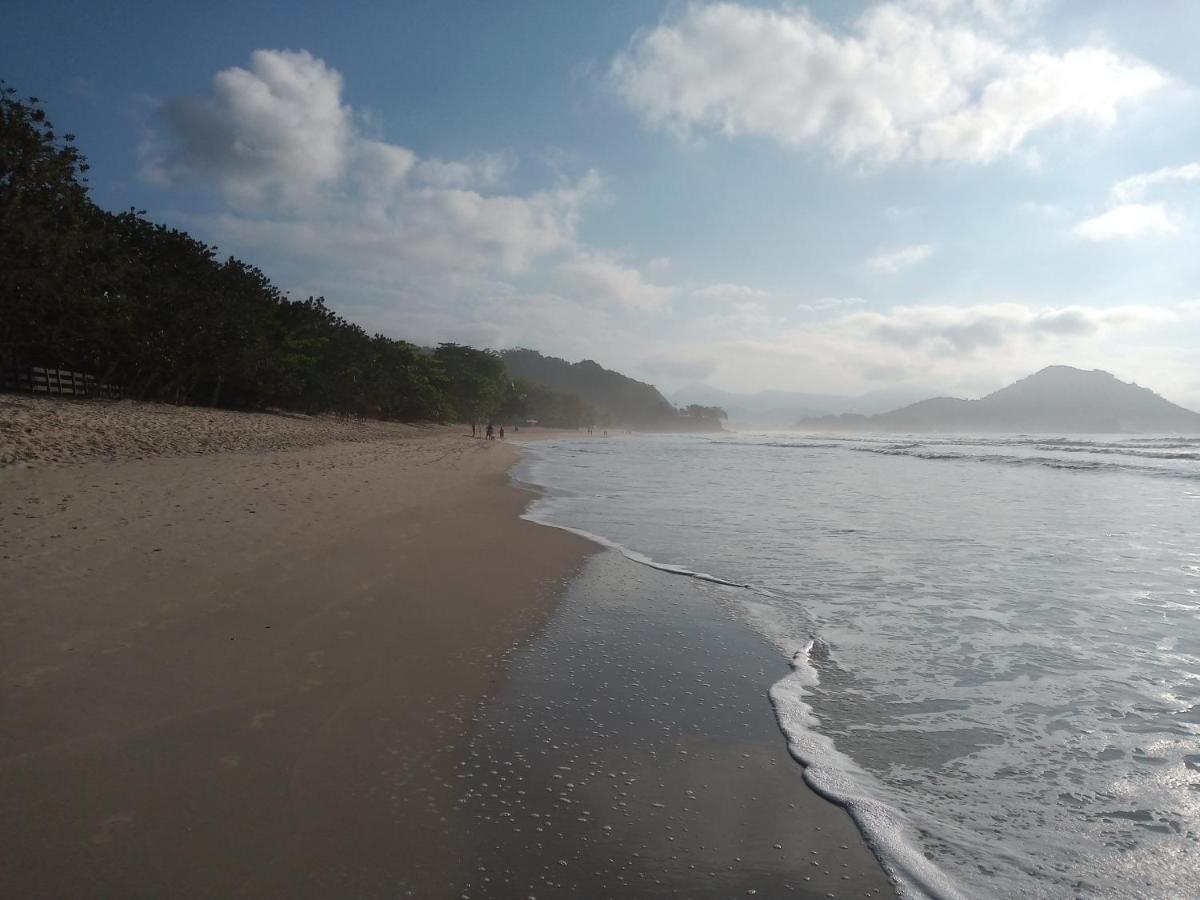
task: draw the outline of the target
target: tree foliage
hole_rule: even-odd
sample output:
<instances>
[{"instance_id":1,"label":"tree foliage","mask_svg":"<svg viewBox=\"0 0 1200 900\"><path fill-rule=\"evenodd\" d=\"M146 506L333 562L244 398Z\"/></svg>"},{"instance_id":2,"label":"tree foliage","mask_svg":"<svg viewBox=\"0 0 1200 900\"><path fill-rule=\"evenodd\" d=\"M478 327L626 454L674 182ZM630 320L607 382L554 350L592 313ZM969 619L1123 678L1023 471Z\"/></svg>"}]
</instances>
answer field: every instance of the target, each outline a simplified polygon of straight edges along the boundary
<instances>
[{"instance_id":1,"label":"tree foliage","mask_svg":"<svg viewBox=\"0 0 1200 900\"><path fill-rule=\"evenodd\" d=\"M182 231L149 221L136 209L114 214L98 207L88 196L86 161L69 134L58 135L35 97L24 101L0 81L0 365L38 365L88 371L104 382L123 384L132 397L244 408L272 406L308 412L327 412L392 419L504 420L573 428L620 423L636 427L679 429L719 428L724 414L696 406L678 412L654 387L586 361L574 364L526 350L494 352L446 342L431 351L378 334L371 335L329 308L322 297L291 301L256 267L232 257L220 258L216 249Z\"/></svg>"},{"instance_id":2,"label":"tree foliage","mask_svg":"<svg viewBox=\"0 0 1200 900\"><path fill-rule=\"evenodd\" d=\"M98 208L88 196L85 160L69 135L58 136L35 97L21 101L12 89L0 83L0 364L57 366L94 372L103 381L123 383L133 396L236 407L277 406L292 409L400 419L446 419L462 411L497 410L508 378L497 355L469 349L431 354L407 342L370 334L328 309L323 298L291 301L256 267L235 258L220 259L216 249L179 230L153 223L135 210L114 214Z\"/></svg>"}]
</instances>

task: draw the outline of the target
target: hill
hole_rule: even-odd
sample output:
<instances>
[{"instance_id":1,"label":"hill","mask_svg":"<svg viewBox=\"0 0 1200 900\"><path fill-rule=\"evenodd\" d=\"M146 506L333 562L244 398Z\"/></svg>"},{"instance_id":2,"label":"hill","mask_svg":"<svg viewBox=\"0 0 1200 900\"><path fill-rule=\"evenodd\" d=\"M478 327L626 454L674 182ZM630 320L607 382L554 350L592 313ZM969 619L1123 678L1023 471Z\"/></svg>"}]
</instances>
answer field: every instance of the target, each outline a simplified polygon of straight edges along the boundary
<instances>
[{"instance_id":1,"label":"hill","mask_svg":"<svg viewBox=\"0 0 1200 900\"><path fill-rule=\"evenodd\" d=\"M512 377L564 394L574 394L598 412L598 424L611 424L646 430L719 430L723 411L693 405L685 410L679 410L652 385L603 367L591 360L571 363L559 358L545 356L534 350L520 348L502 351L500 355Z\"/></svg>"},{"instance_id":2,"label":"hill","mask_svg":"<svg viewBox=\"0 0 1200 900\"><path fill-rule=\"evenodd\" d=\"M856 415L828 416L803 419L795 427L820 431L1092 433L1200 433L1200 414L1173 404L1147 388L1121 381L1111 374L1100 370L1086 371L1067 366L1050 366L980 399L970 400L942 397L922 401L890 412L870 416Z\"/></svg>"},{"instance_id":3,"label":"hill","mask_svg":"<svg viewBox=\"0 0 1200 900\"><path fill-rule=\"evenodd\" d=\"M690 384L670 394L670 400L677 405L707 404L720 406L726 411L730 422L736 427L779 428L791 428L798 419L848 413L868 415L890 410L920 398L924 392L907 389L888 389L855 396L766 390L750 394L729 392L704 384Z\"/></svg>"}]
</instances>

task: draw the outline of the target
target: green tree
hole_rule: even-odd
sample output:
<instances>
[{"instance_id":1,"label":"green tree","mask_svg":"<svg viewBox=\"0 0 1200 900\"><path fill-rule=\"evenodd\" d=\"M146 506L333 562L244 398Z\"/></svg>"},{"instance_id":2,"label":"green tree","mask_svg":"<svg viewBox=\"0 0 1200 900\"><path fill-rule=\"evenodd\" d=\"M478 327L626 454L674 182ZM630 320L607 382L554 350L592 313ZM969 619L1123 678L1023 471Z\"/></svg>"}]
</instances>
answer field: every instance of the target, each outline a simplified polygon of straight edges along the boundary
<instances>
[{"instance_id":1,"label":"green tree","mask_svg":"<svg viewBox=\"0 0 1200 900\"><path fill-rule=\"evenodd\" d=\"M461 421L480 421L495 417L502 409L510 387L508 372L499 355L492 351L480 350L454 343L441 343L433 354L445 374L448 397L453 416Z\"/></svg>"}]
</instances>

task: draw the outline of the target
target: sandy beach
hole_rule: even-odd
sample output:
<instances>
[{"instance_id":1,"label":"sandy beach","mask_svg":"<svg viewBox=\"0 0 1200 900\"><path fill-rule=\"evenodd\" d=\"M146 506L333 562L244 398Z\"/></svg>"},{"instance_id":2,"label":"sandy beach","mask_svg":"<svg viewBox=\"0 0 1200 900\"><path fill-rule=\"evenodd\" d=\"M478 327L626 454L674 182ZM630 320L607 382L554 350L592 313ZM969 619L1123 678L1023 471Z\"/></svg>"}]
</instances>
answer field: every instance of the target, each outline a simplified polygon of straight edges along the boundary
<instances>
[{"instance_id":1,"label":"sandy beach","mask_svg":"<svg viewBox=\"0 0 1200 900\"><path fill-rule=\"evenodd\" d=\"M26 462L0 469L0 654L4 673L0 685L0 893L7 897L339 895L401 880L412 855L458 867L457 848L423 839L423 824L403 814L405 798L435 774L423 764L430 750L462 738L471 709L499 683L502 655L540 626L559 591L591 549L583 540L518 520L527 496L507 483L516 450L499 442L475 442L462 429L367 425L348 443L340 426L308 425L289 418L115 404L66 404L5 397L5 452ZM79 417L102 425L107 461L85 461L93 455ZM142 425L155 416L174 417L169 447ZM15 418L25 427L32 407L41 423L18 443L9 439ZM263 442L311 444L297 449L263 449ZM179 456L203 440L209 454Z\"/></svg>"},{"instance_id":2,"label":"sandy beach","mask_svg":"<svg viewBox=\"0 0 1200 900\"><path fill-rule=\"evenodd\" d=\"M706 602L679 595L688 580L640 570L618 556L576 581L597 548L576 536L519 519L529 497L508 481L519 452L512 444L474 440L462 427L388 425L119 403L67 403L0 396L0 583L5 587L0 616L0 895L21 897L440 896L716 896L752 884L801 896L888 893L889 884L844 813L807 791L765 704L774 655L737 637ZM479 761L527 759L556 727L561 754L529 780L554 786L559 765L580 765L581 731L597 728L578 697L671 710L672 730L630 714L629 728L599 730L639 817L619 820L623 844L588 819L564 818L544 840L509 833L512 812L550 816L561 809L515 792L480 791ZM742 692L691 706L668 677L697 643L708 658L739 669ZM504 712L557 684L560 695L541 719L503 728ZM671 600L668 619L656 624L630 603L649 592ZM600 597L619 614L598 634L590 604ZM671 635L695 628L670 656L645 628ZM539 638L563 596L571 602L563 625ZM632 758L657 741L662 762ZM635 687L618 683L634 667L646 669ZM590 670L603 678L586 690L578 681ZM635 763L646 787L630 788Z\"/></svg>"}]
</instances>

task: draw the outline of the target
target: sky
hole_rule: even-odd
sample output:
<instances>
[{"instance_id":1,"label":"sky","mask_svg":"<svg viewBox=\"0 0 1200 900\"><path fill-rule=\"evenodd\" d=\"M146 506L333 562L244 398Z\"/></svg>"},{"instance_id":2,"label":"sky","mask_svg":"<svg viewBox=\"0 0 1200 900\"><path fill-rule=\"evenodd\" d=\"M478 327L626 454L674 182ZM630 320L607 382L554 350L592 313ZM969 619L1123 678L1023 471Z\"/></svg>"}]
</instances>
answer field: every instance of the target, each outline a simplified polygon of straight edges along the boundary
<instances>
[{"instance_id":1,"label":"sky","mask_svg":"<svg viewBox=\"0 0 1200 900\"><path fill-rule=\"evenodd\" d=\"M24 96L35 95L90 159L93 198L110 210L137 208L260 267L293 298L322 294L333 308L369 330L427 345L450 340L491 348L527 346L572 360L589 358L670 391L697 382L741 393L769 389L851 394L897 388L975 398L1051 363L1100 368L1200 410L1200 54L1200 5L1189 0L900 0L882 3L416 2L245 4L16 1L0 31L0 77Z\"/></svg>"}]
</instances>

